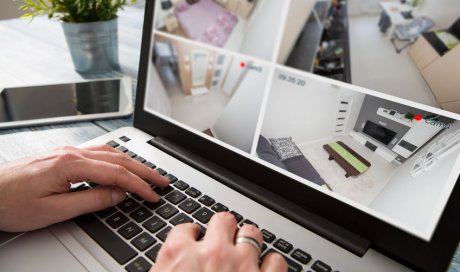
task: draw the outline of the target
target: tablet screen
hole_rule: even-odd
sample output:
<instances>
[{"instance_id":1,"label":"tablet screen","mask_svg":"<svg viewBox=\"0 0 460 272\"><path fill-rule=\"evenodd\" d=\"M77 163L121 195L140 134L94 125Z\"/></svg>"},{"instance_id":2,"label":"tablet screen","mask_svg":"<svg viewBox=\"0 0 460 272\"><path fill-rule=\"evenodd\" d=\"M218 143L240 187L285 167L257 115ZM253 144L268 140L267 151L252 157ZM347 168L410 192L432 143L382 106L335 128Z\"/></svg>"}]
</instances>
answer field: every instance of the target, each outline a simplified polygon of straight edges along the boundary
<instances>
[{"instance_id":1,"label":"tablet screen","mask_svg":"<svg viewBox=\"0 0 460 272\"><path fill-rule=\"evenodd\" d=\"M112 80L94 81L54 85L32 86L12 88L5 88L0 94L0 122L9 122L61 117L79 116L91 114L119 112L120 86L120 82L117 78Z\"/></svg>"}]
</instances>

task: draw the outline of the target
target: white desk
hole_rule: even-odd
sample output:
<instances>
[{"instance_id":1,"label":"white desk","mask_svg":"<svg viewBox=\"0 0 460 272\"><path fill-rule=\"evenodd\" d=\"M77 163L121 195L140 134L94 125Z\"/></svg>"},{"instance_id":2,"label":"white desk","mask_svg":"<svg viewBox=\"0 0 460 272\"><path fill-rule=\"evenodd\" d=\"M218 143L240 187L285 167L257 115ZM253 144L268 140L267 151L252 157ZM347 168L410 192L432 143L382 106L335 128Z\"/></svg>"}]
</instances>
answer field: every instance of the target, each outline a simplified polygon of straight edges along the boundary
<instances>
[{"instance_id":1,"label":"white desk","mask_svg":"<svg viewBox=\"0 0 460 272\"><path fill-rule=\"evenodd\" d=\"M394 27L399 24L405 24L409 23L412 19L407 19L402 16L401 12L405 12L412 11L412 7L408 4L403 4L399 1L382 1L384 2L380 2L380 4L383 10L389 17L391 22L391 26L388 29L386 33L388 38L391 38L392 35L394 30Z\"/></svg>"}]
</instances>

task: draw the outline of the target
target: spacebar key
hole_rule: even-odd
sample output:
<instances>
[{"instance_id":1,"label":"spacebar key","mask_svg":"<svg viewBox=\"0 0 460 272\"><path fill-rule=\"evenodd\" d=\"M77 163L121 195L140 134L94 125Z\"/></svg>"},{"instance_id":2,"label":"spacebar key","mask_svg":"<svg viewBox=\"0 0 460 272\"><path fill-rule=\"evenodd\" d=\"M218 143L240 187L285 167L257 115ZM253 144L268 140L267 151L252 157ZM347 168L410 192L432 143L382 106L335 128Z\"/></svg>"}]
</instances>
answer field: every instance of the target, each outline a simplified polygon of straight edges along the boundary
<instances>
[{"instance_id":1,"label":"spacebar key","mask_svg":"<svg viewBox=\"0 0 460 272\"><path fill-rule=\"evenodd\" d=\"M137 255L137 252L135 251L109 228L106 226L93 215L92 214L88 214L74 218L74 222L88 234L92 238L120 264L124 264L130 260Z\"/></svg>"}]
</instances>

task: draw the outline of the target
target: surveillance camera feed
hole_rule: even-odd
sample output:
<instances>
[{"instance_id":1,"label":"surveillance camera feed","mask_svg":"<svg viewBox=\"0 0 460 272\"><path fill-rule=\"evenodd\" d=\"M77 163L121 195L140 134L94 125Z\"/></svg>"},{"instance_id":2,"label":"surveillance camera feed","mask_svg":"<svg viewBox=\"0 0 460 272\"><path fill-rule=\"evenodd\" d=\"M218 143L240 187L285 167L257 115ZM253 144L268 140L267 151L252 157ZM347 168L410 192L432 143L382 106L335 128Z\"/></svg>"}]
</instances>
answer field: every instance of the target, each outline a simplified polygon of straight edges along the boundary
<instances>
[{"instance_id":1,"label":"surveillance camera feed","mask_svg":"<svg viewBox=\"0 0 460 272\"><path fill-rule=\"evenodd\" d=\"M264 0L243 1L209 0L189 1L157 1L148 71L145 110L254 160L304 184L350 205L429 242L460 173L460 79L458 75L460 60L460 5L454 0L441 0L410 1ZM443 5L451 6L446 13Z\"/></svg>"}]
</instances>

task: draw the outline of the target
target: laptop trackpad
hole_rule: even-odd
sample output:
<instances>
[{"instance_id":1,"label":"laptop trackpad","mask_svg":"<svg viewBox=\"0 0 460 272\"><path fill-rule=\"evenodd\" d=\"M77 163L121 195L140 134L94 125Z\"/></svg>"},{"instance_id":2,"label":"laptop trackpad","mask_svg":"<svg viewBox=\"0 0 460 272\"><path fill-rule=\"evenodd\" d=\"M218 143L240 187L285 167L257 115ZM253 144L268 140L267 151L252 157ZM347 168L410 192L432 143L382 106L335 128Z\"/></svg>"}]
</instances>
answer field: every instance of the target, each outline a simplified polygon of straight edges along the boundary
<instances>
[{"instance_id":1,"label":"laptop trackpad","mask_svg":"<svg viewBox=\"0 0 460 272\"><path fill-rule=\"evenodd\" d=\"M3 271L75 271L87 271L67 250L47 229L27 233L0 247L0 270Z\"/></svg>"}]
</instances>

